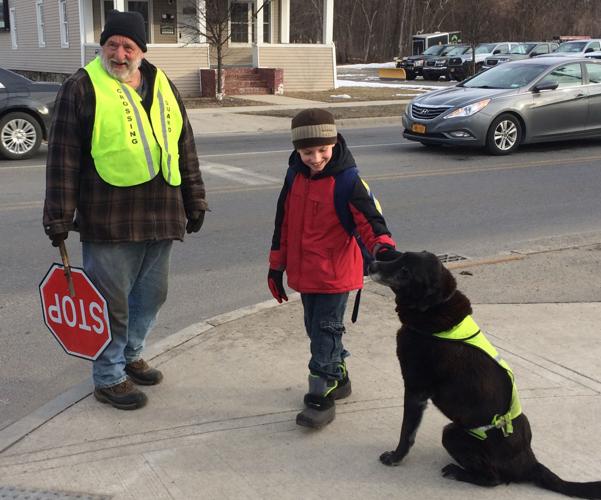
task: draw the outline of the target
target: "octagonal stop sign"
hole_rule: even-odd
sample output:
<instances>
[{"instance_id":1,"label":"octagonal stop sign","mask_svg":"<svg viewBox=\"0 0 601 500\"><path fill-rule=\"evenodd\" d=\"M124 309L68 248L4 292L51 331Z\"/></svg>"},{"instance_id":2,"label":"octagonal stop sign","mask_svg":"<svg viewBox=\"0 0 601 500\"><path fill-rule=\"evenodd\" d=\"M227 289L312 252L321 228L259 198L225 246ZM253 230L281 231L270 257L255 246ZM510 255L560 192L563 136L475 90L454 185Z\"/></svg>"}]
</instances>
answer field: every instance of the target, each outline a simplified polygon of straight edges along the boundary
<instances>
[{"instance_id":1,"label":"octagonal stop sign","mask_svg":"<svg viewBox=\"0 0 601 500\"><path fill-rule=\"evenodd\" d=\"M95 361L112 340L107 305L106 301L87 276L82 269L71 267L71 273L75 295L70 296L67 280L64 273L64 266L55 263L50 268L39 287L45 324L68 354Z\"/></svg>"}]
</instances>

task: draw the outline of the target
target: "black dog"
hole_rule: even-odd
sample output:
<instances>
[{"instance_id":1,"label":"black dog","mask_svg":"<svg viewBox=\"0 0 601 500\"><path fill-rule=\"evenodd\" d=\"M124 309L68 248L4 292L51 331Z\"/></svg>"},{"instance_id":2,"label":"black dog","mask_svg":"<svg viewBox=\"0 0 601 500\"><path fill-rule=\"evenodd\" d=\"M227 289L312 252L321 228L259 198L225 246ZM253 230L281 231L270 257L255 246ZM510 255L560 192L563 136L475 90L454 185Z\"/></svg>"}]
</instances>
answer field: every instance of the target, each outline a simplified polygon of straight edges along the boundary
<instances>
[{"instance_id":1,"label":"black dog","mask_svg":"<svg viewBox=\"0 0 601 500\"><path fill-rule=\"evenodd\" d=\"M415 253L407 252L391 262L374 261L369 268L371 278L376 282L390 287L396 295L396 309L402 325L397 334L397 353L404 381L404 412L400 440L396 450L383 453L379 458L385 465L398 465L407 454L414 442L428 399L452 422L443 429L442 444L459 465L449 464L442 469L443 476L483 486L491 486L512 482L531 482L543 488L574 497L601 499L601 482L578 483L565 481L538 462L531 448L531 429L527 418L521 411L511 372L504 362L494 358L497 353L489 343L489 351L483 349L487 341L471 318L471 304L467 297L457 290L455 279L435 255L427 252Z\"/></svg>"}]
</instances>

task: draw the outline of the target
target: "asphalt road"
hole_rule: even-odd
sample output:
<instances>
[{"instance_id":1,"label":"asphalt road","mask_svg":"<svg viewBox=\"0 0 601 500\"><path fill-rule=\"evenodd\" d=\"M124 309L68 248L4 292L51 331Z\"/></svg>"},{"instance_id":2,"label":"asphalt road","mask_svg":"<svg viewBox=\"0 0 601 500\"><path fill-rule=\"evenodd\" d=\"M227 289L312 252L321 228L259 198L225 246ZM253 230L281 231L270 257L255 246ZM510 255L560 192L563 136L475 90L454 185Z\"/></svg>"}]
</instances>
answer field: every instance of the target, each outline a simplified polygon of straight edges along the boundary
<instances>
[{"instance_id":1,"label":"asphalt road","mask_svg":"<svg viewBox=\"0 0 601 500\"><path fill-rule=\"evenodd\" d=\"M451 253L471 258L502 254L537 239L601 231L601 196L601 142L593 141L523 147L511 157L490 157L479 151L464 149L430 150L400 138L398 127L342 129L364 176L382 203L390 229L401 249ZM288 132L271 134L242 134L197 140L211 210L201 232L174 246L170 294L150 340L158 340L206 318L270 298L266 285L267 257L277 196L282 183L290 147ZM40 226L44 183L44 152L26 162L0 162L0 324L0 429L45 403L89 375L89 362L66 356L43 324L37 287L51 263L60 259L56 250L51 247ZM72 234L67 243L74 266L80 263L79 244Z\"/></svg>"}]
</instances>

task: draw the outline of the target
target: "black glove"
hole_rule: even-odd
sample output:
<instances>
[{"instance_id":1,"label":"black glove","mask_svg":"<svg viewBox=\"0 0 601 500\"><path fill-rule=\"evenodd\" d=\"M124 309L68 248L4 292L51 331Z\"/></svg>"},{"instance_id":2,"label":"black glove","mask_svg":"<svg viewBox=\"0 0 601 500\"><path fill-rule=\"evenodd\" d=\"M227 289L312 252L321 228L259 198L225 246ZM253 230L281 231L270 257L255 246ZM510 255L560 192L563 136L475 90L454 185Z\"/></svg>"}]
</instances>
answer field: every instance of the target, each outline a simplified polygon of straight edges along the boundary
<instances>
[{"instance_id":1,"label":"black glove","mask_svg":"<svg viewBox=\"0 0 601 500\"><path fill-rule=\"evenodd\" d=\"M58 247L62 242L68 238L68 232L60 232L62 233L57 233L49 235L50 240L51 239L53 248L54 247Z\"/></svg>"},{"instance_id":2,"label":"black glove","mask_svg":"<svg viewBox=\"0 0 601 500\"><path fill-rule=\"evenodd\" d=\"M383 245L377 252L375 256L376 260L381 261L391 261L395 260L402 255L402 252L397 251L395 248L389 245Z\"/></svg>"},{"instance_id":3,"label":"black glove","mask_svg":"<svg viewBox=\"0 0 601 500\"><path fill-rule=\"evenodd\" d=\"M269 269L268 276L268 285L271 293L278 303L282 303L282 300L289 301L285 291L283 284L283 271L278 271L273 269Z\"/></svg>"},{"instance_id":4,"label":"black glove","mask_svg":"<svg viewBox=\"0 0 601 500\"><path fill-rule=\"evenodd\" d=\"M196 211L191 213L190 217L188 219L186 226L186 231L188 234L198 232L201 228L203 224L205 215L205 211Z\"/></svg>"}]
</instances>

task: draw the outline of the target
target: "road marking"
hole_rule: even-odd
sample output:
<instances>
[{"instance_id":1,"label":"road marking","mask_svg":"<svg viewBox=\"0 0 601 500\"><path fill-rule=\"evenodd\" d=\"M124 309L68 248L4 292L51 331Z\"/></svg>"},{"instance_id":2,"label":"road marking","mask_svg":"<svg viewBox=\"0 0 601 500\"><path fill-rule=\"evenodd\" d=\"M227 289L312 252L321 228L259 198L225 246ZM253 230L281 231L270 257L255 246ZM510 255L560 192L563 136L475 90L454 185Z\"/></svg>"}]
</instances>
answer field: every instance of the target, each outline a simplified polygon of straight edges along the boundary
<instances>
[{"instance_id":1,"label":"road marking","mask_svg":"<svg viewBox=\"0 0 601 500\"><path fill-rule=\"evenodd\" d=\"M277 183L281 183L282 179L256 173L246 169L229 165L217 163L212 163L201 161L200 166L201 172L213 175L218 177L248 185L261 185Z\"/></svg>"},{"instance_id":2,"label":"road marking","mask_svg":"<svg viewBox=\"0 0 601 500\"><path fill-rule=\"evenodd\" d=\"M399 172L377 175L367 175L363 176L365 180L370 182L374 181L395 180L435 176L456 175L468 173L482 173L498 171L542 167L560 167L575 163L601 160L601 155L595 156L542 160L521 164L508 163L490 166L470 167L466 166L451 168L443 168L426 171L404 172ZM211 190L209 186L207 191L212 194L220 194L255 191L266 189L280 189L284 179L259 174L237 167L215 163L207 163L200 168L213 175L238 182L247 186L225 186ZM0 211L16 210L41 207L44 201L26 201L0 204ZM597 168L594 164L587 167Z\"/></svg>"},{"instance_id":3,"label":"road marking","mask_svg":"<svg viewBox=\"0 0 601 500\"><path fill-rule=\"evenodd\" d=\"M203 155L199 155L199 159L202 158L223 157L236 156L252 155L271 154L276 154L289 153L292 151L292 147L284 150L255 151L250 152L230 153L224 153ZM362 148L380 147L387 146L404 146L409 145L415 143L409 142L396 142L394 143L372 144L368 144L354 145L348 148L351 150Z\"/></svg>"}]
</instances>

